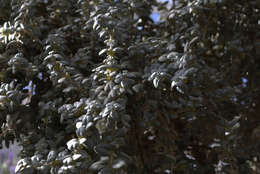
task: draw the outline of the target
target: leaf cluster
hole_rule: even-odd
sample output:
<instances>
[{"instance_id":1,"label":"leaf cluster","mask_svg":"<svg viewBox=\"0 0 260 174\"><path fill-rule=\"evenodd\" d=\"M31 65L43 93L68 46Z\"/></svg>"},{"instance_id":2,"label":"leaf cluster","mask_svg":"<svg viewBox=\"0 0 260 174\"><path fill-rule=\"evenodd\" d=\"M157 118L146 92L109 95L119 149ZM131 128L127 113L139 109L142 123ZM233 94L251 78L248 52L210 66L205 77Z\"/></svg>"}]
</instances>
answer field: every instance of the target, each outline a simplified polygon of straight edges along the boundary
<instances>
[{"instance_id":1,"label":"leaf cluster","mask_svg":"<svg viewBox=\"0 0 260 174\"><path fill-rule=\"evenodd\" d=\"M7 146L14 141L18 141L22 149L20 154L21 160L17 163L16 172L23 173L45 173L58 174L69 173L126 174L209 173L246 173L259 172L259 143L253 141L259 138L259 108L260 103L259 86L260 64L259 29L260 5L257 0L220 0L216 1L190 0L175 0L171 5L153 0L76 0L11 0L0 2L0 126L0 142L5 142ZM157 22L152 20L151 15L156 9L162 18Z\"/></svg>"}]
</instances>

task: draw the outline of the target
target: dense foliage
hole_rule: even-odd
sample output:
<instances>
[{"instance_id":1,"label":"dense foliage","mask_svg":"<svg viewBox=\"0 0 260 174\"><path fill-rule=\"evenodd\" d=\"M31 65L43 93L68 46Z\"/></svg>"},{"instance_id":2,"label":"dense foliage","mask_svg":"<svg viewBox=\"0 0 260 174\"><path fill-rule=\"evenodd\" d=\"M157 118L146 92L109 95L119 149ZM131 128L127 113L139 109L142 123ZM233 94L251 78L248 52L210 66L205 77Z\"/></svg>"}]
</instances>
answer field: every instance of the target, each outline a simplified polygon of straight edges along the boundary
<instances>
[{"instance_id":1,"label":"dense foliage","mask_svg":"<svg viewBox=\"0 0 260 174\"><path fill-rule=\"evenodd\" d=\"M169 8L166 3L150 0L0 0L0 109L1 141L8 145L14 141L18 141L22 147L21 158L16 167L16 172L29 173L128 174L165 174L169 173L184 174L210 174L215 173L236 174L259 173L260 103L260 20L260 0L175 0ZM160 21L153 21L150 16L156 9L161 15Z\"/></svg>"}]
</instances>

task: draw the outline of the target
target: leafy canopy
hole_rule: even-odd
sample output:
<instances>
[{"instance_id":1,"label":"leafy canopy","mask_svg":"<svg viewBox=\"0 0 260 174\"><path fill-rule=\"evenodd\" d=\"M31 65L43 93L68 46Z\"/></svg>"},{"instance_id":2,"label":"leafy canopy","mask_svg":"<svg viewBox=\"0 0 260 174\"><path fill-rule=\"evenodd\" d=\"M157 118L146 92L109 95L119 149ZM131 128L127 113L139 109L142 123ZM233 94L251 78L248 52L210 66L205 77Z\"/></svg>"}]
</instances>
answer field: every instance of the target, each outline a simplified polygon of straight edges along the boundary
<instances>
[{"instance_id":1,"label":"leafy canopy","mask_svg":"<svg viewBox=\"0 0 260 174\"><path fill-rule=\"evenodd\" d=\"M171 5L153 0L41 0L0 0L0 119L1 131L0 142L4 142L7 146L14 141L18 141L22 149L16 171L20 173L44 173L59 174L68 173L129 174L176 173L180 174L227 173L246 173L259 172L259 113L260 97L259 93L260 59L259 0L174 0ZM160 21L152 21L151 14L156 10L160 15Z\"/></svg>"}]
</instances>

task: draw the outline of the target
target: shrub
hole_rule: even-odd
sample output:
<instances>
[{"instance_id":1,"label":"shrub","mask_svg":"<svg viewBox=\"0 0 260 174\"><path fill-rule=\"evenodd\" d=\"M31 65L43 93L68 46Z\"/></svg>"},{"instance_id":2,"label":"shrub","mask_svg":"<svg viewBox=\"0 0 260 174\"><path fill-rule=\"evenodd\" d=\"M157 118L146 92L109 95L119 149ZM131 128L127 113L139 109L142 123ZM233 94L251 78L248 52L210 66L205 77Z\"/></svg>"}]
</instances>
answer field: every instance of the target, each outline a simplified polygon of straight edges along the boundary
<instances>
[{"instance_id":1,"label":"shrub","mask_svg":"<svg viewBox=\"0 0 260 174\"><path fill-rule=\"evenodd\" d=\"M258 172L259 143L254 141L259 138L259 62L260 53L259 44L259 0L220 0L216 1L190 0L175 0L169 9L166 3L151 0L55 0L12 0L8 1L2 0L0 10L0 105L1 141L5 141L6 147L16 139L22 148L20 155L21 160L17 163L16 171L22 173L71 173L126 174L176 173L180 174L197 173L243 173ZM156 6L161 16L161 20L155 23L150 17Z\"/></svg>"}]
</instances>

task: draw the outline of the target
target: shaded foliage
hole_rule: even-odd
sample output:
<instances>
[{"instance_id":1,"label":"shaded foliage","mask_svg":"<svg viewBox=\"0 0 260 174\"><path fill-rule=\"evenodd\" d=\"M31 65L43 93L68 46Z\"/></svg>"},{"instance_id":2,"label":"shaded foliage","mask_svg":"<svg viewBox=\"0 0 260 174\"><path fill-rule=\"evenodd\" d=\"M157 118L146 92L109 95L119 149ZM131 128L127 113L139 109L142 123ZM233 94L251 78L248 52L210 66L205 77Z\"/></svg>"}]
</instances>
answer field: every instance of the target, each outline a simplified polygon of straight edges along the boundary
<instances>
[{"instance_id":1,"label":"shaded foliage","mask_svg":"<svg viewBox=\"0 0 260 174\"><path fill-rule=\"evenodd\" d=\"M258 0L222 0L216 1L188 0L174 0L172 6L152 0L77 0L14 0L2 1L0 9L0 107L1 139L7 145L16 140L22 145L21 158L16 167L16 171L22 173L116 173L120 174L183 173L259 173L259 145L258 141L259 135L259 107L260 101L259 88L260 64L259 59L260 55L259 4ZM150 17L156 6L163 18L158 22L154 22Z\"/></svg>"}]
</instances>

